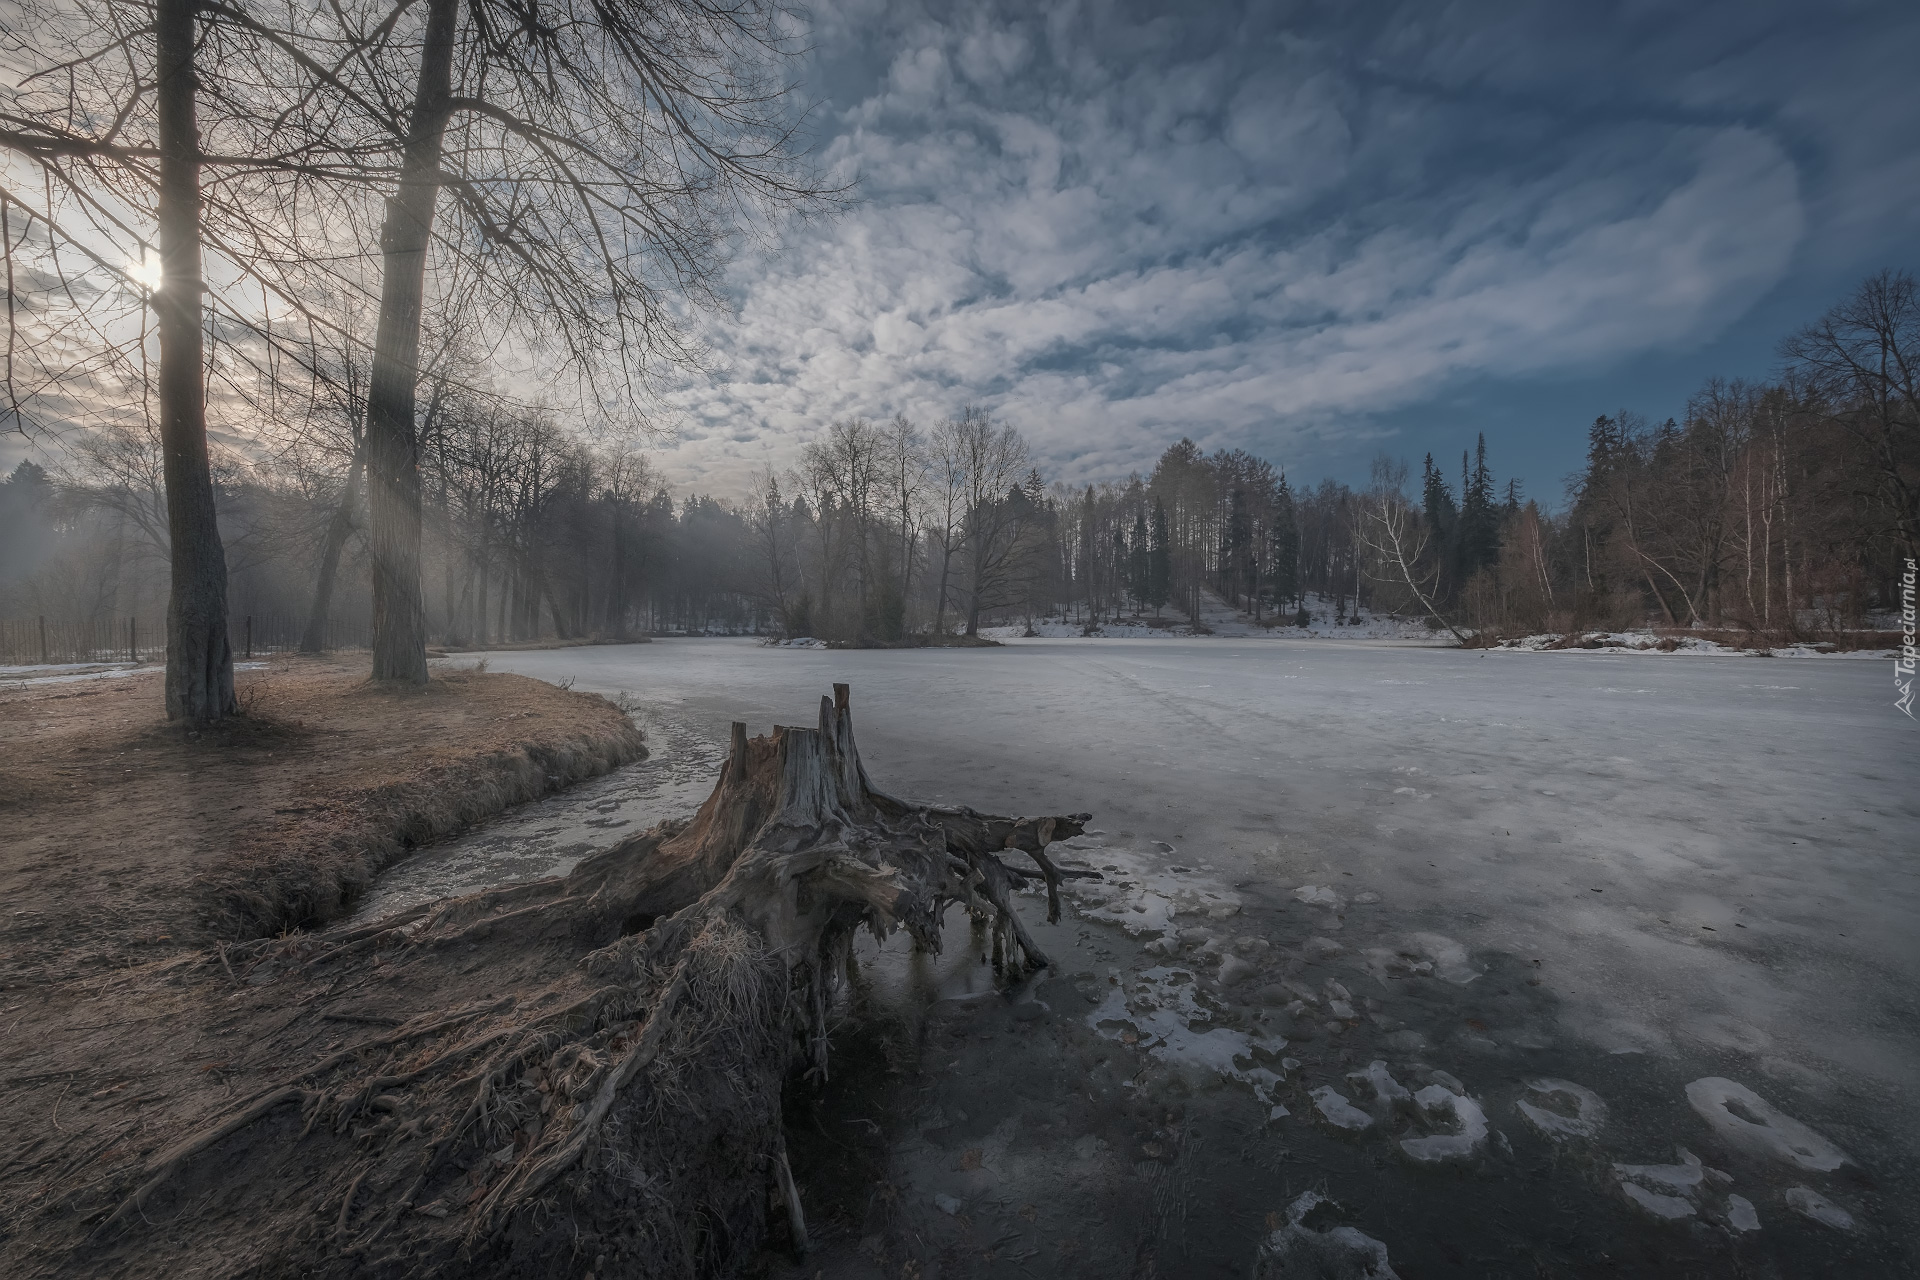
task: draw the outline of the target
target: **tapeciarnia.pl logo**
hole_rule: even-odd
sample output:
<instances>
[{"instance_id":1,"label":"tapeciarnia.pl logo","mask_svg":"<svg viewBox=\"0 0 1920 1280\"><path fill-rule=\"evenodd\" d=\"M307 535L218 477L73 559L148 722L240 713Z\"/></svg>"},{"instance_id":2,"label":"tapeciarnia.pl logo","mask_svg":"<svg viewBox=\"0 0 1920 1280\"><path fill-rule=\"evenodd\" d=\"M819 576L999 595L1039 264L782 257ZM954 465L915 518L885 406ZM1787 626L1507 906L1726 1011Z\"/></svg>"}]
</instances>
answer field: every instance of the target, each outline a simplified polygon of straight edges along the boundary
<instances>
[{"instance_id":1,"label":"tapeciarnia.pl logo","mask_svg":"<svg viewBox=\"0 0 1920 1280\"><path fill-rule=\"evenodd\" d=\"M1911 719L1915 718L1913 679L1916 667L1916 561L1908 558L1902 580L1902 610L1901 614L1902 646L1896 661L1896 687L1899 692L1895 705Z\"/></svg>"}]
</instances>

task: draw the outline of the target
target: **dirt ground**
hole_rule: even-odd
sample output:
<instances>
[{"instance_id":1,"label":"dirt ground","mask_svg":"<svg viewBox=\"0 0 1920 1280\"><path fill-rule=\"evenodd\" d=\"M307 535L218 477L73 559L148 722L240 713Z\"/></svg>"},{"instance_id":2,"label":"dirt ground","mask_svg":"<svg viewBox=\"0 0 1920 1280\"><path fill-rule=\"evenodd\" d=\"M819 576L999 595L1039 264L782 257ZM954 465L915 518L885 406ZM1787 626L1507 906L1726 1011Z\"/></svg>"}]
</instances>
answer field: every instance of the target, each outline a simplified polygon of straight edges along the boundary
<instances>
[{"instance_id":1,"label":"dirt ground","mask_svg":"<svg viewBox=\"0 0 1920 1280\"><path fill-rule=\"evenodd\" d=\"M439 674L425 691L395 692L368 683L365 660L279 659L236 675L244 717L204 734L185 735L164 721L157 670L122 677L0 684L0 1078L6 1105L0 1113L0 1196L23 1209L33 1198L32 1184L84 1148L94 1124L137 1118L148 1099L126 1082L184 1071L214 1073L224 1064L184 1061L198 1052L183 1023L210 1026L227 1019L182 991L171 1005L135 979L234 941L321 923L339 913L380 868L419 843L644 755L641 735L621 710L596 695L575 694L521 676L468 672ZM12 1211L0 1218L0 1250L6 1250L24 1221Z\"/></svg>"},{"instance_id":2,"label":"dirt ground","mask_svg":"<svg viewBox=\"0 0 1920 1280\"><path fill-rule=\"evenodd\" d=\"M7 989L89 968L152 959L158 950L235 940L328 920L383 866L407 848L571 781L600 774L642 753L638 736L617 707L512 674L447 673L417 694L372 687L361 664L288 658L236 676L245 717L204 734L182 735L163 719L157 670L128 677L0 687L0 819L8 833L0 854L0 898L7 903L0 979Z\"/></svg>"}]
</instances>

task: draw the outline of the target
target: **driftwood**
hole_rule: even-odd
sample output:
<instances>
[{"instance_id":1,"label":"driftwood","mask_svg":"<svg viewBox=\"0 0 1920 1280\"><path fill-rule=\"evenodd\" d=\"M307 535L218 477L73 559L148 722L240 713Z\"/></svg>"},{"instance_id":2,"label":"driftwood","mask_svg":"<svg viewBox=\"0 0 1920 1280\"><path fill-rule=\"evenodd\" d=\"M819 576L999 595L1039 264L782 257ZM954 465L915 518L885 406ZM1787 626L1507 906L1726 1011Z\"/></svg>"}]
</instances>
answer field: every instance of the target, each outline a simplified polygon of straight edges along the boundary
<instances>
[{"instance_id":1,"label":"driftwood","mask_svg":"<svg viewBox=\"0 0 1920 1280\"><path fill-rule=\"evenodd\" d=\"M782 1088L829 1071L829 1012L849 970L855 930L907 930L923 949L939 951L943 913L958 904L990 926L993 961L1011 974L1048 964L1016 913L1011 895L1027 881L1045 883L1051 919L1058 919L1061 880L1090 873L1057 867L1046 846L1082 832L1088 814L1016 819L895 799L873 787L856 748L846 686L837 684L814 729L785 727L751 740L740 723L716 788L690 822L658 826L583 862L568 876L461 897L328 939L295 938L226 949L220 962L283 984L305 1012L274 1033L290 1046L341 1035L341 1021L383 1028L223 1107L119 1178L73 1263L145 1271L143 1244L161 1222L171 1243L189 1239L198 1267L168 1255L169 1272L331 1275L727 1275L746 1262L776 1222L792 1247L804 1248L805 1218L780 1125Z\"/></svg>"}]
</instances>

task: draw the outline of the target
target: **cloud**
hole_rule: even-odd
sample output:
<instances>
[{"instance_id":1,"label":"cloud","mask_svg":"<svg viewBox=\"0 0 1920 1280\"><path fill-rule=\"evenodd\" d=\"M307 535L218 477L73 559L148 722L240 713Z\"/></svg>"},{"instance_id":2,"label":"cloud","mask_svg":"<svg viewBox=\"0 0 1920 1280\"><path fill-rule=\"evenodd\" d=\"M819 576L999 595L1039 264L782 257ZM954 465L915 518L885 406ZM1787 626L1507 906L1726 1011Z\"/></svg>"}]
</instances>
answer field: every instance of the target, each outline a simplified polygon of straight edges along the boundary
<instances>
[{"instance_id":1,"label":"cloud","mask_svg":"<svg viewBox=\"0 0 1920 1280\"><path fill-rule=\"evenodd\" d=\"M1372 416L1428 401L1470 381L1592 371L1640 354L1706 343L1789 274L1811 226L1801 143L1734 100L1764 94L1739 73L1678 79L1665 99L1651 76L1627 75L1611 100L1572 35L1465 9L1419 7L1377 31L1281 29L1233 10L1184 26L1104 8L1050 8L1044 21L970 7L945 20L884 10L824 14L821 37L860 43L830 108L828 160L861 178L863 205L777 256L741 263L733 284L740 308L710 332L724 372L672 393L686 429L659 461L675 479L724 492L742 490L758 465L790 462L799 441L838 416L908 414L925 423L980 403L1026 431L1051 473L1075 482L1144 469L1179 434L1286 458L1378 436ZM1631 30L1601 52L1625 69L1635 57ZM1656 68L1684 65L1687 52L1661 46L1648 55Z\"/></svg>"}]
</instances>

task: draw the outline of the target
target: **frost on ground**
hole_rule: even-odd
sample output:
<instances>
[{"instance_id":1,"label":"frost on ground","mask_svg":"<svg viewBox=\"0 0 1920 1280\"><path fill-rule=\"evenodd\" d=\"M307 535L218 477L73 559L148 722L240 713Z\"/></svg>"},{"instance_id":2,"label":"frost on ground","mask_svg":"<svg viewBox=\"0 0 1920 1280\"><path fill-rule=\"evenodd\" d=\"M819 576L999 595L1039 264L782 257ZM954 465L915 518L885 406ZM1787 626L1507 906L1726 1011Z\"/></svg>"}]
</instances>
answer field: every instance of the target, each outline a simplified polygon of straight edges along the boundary
<instances>
[{"instance_id":1,"label":"frost on ground","mask_svg":"<svg viewBox=\"0 0 1920 1280\"><path fill-rule=\"evenodd\" d=\"M23 687L84 682L102 679L115 679L146 674L163 670L163 663L112 663L40 664L20 666L0 666L0 686ZM266 669L269 664L262 660L234 662L233 669L238 672Z\"/></svg>"}]
</instances>

